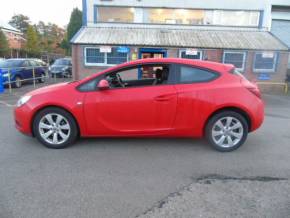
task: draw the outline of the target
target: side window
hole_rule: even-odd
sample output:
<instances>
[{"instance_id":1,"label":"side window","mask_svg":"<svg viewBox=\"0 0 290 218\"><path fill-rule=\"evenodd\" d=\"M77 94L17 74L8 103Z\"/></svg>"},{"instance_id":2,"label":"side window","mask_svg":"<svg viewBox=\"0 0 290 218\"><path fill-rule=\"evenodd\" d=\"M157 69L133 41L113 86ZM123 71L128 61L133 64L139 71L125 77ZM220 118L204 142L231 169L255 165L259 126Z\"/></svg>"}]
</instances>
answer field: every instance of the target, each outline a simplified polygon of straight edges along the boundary
<instances>
[{"instance_id":1,"label":"side window","mask_svg":"<svg viewBox=\"0 0 290 218\"><path fill-rule=\"evenodd\" d=\"M148 86L152 86L169 84L171 82L170 71L170 66L168 65L156 64L152 64L148 65L141 65L125 69L107 74L106 79L109 83L112 89L113 88L124 88L129 87Z\"/></svg>"},{"instance_id":2,"label":"side window","mask_svg":"<svg viewBox=\"0 0 290 218\"><path fill-rule=\"evenodd\" d=\"M22 67L29 67L30 65L31 64L27 61L25 61L22 63Z\"/></svg>"},{"instance_id":3,"label":"side window","mask_svg":"<svg viewBox=\"0 0 290 218\"><path fill-rule=\"evenodd\" d=\"M218 74L214 72L209 71L205 69L201 69L188 66L184 66L180 65L179 67L178 65L178 82L181 83L192 83L203 82L207 82L213 80L218 77Z\"/></svg>"}]
</instances>

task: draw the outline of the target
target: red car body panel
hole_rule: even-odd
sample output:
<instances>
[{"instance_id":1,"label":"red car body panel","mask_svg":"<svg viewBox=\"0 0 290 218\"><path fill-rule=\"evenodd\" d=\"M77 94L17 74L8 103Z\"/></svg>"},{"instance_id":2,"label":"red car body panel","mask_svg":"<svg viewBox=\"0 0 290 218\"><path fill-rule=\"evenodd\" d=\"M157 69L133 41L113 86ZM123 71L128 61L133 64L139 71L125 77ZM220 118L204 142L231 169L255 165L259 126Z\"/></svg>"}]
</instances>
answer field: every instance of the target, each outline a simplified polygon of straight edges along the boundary
<instances>
[{"instance_id":1,"label":"red car body panel","mask_svg":"<svg viewBox=\"0 0 290 218\"><path fill-rule=\"evenodd\" d=\"M250 131L253 131L260 127L264 118L264 105L262 100L247 89L243 84L245 79L229 72L233 69L233 66L210 62L202 61L196 61L184 59L145 59L119 65L77 82L59 84L39 89L27 94L33 97L25 104L15 109L15 116L16 128L20 131L26 134L32 135L32 124L35 114L40 110L46 107L53 106L63 108L72 114L78 124L81 136L87 137L108 136L116 136L120 137L129 136L155 136L178 137L202 137L204 134L204 129L208 119L217 111L226 108L235 108L240 110L247 114L250 124ZM77 88L79 85L105 73L127 67L147 63L160 63L183 64L212 70L221 74L218 78L209 82L189 84L172 84L155 86L135 87L120 89L99 90L91 92L80 92ZM248 83L254 87L255 85Z\"/></svg>"}]
</instances>

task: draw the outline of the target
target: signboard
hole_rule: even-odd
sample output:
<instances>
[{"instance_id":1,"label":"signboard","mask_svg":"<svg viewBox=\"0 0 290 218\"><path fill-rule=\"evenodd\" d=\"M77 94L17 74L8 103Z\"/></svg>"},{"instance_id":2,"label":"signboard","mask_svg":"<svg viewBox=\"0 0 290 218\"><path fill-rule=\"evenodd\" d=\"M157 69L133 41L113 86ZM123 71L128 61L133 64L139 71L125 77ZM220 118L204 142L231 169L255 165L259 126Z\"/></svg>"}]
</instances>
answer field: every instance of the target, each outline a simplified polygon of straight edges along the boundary
<instances>
[{"instance_id":1,"label":"signboard","mask_svg":"<svg viewBox=\"0 0 290 218\"><path fill-rule=\"evenodd\" d=\"M121 46L117 48L117 52L120 53L129 53L130 52L130 48L129 47Z\"/></svg>"},{"instance_id":2,"label":"signboard","mask_svg":"<svg viewBox=\"0 0 290 218\"><path fill-rule=\"evenodd\" d=\"M262 55L263 58L274 58L274 53L272 52L263 52Z\"/></svg>"},{"instance_id":3,"label":"signboard","mask_svg":"<svg viewBox=\"0 0 290 218\"><path fill-rule=\"evenodd\" d=\"M186 55L197 55L198 54L198 50L196 49L186 49Z\"/></svg>"},{"instance_id":4,"label":"signboard","mask_svg":"<svg viewBox=\"0 0 290 218\"><path fill-rule=\"evenodd\" d=\"M101 46L100 49L100 53L111 53L112 52L112 48L109 46Z\"/></svg>"},{"instance_id":5,"label":"signboard","mask_svg":"<svg viewBox=\"0 0 290 218\"><path fill-rule=\"evenodd\" d=\"M0 94L4 92L3 78L2 71L0 68Z\"/></svg>"},{"instance_id":6,"label":"signboard","mask_svg":"<svg viewBox=\"0 0 290 218\"><path fill-rule=\"evenodd\" d=\"M258 75L258 79L264 81L272 79L270 78L270 74L265 73L261 73Z\"/></svg>"}]
</instances>

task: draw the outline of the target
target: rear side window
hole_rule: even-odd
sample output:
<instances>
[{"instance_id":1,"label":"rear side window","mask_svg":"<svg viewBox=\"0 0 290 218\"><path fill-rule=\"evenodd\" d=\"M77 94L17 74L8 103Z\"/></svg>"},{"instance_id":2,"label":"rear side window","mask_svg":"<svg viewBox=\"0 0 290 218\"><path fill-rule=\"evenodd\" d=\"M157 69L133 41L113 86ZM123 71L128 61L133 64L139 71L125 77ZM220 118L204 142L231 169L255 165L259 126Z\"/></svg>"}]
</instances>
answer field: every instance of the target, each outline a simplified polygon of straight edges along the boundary
<instances>
[{"instance_id":1,"label":"rear side window","mask_svg":"<svg viewBox=\"0 0 290 218\"><path fill-rule=\"evenodd\" d=\"M183 65L179 66L177 71L178 75L178 82L181 83L191 83L206 82L211 81L217 78L219 75L218 73L212 72L205 69L196 68L188 66L181 66Z\"/></svg>"}]
</instances>

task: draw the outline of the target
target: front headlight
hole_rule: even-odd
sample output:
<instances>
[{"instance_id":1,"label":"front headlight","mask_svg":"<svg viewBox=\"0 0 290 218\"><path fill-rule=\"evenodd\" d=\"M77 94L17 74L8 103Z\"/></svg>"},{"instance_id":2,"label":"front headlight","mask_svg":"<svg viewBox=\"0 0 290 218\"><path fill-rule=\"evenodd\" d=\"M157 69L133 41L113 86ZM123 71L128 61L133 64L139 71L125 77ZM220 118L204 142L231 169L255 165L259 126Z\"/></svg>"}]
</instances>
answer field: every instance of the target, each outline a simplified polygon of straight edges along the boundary
<instances>
[{"instance_id":1,"label":"front headlight","mask_svg":"<svg viewBox=\"0 0 290 218\"><path fill-rule=\"evenodd\" d=\"M8 73L5 74L3 74L3 78L4 76L5 78L10 76L9 75Z\"/></svg>"},{"instance_id":2,"label":"front headlight","mask_svg":"<svg viewBox=\"0 0 290 218\"><path fill-rule=\"evenodd\" d=\"M20 98L17 103L17 107L19 107L28 102L31 98L31 96L24 96Z\"/></svg>"}]
</instances>

